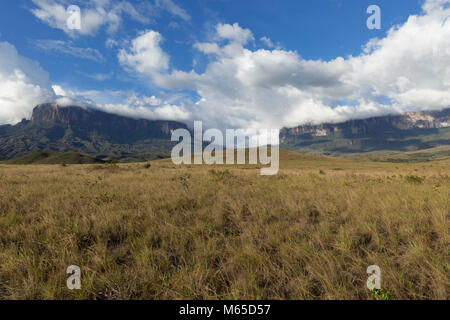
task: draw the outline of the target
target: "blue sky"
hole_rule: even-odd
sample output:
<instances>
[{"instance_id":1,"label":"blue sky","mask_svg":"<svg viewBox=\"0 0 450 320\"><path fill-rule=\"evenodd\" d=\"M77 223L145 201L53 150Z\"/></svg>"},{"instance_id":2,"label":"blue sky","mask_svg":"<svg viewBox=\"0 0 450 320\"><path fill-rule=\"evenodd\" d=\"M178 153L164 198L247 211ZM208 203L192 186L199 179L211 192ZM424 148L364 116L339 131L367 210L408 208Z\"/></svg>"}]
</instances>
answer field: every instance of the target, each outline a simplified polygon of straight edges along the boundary
<instances>
[{"instance_id":1,"label":"blue sky","mask_svg":"<svg viewBox=\"0 0 450 320\"><path fill-rule=\"evenodd\" d=\"M246 96L245 91L254 92L259 97L270 93L266 90L269 85L285 98L292 86L298 89L294 94L306 104L288 106L289 101L280 100L280 113L291 112L290 118L297 117L293 124L310 121L336 121L351 117L352 111L357 117L388 112L386 109L367 106L359 110L355 109L362 101L384 105L392 102L392 110L412 109L412 104L406 105L400 101L401 93L392 93L388 84L370 83L357 95L342 91L337 94L322 93L334 91L327 83L335 81L345 84L362 75L349 74L359 62L349 56L358 57L365 61L363 48L373 38L388 39L391 28L401 35L410 16L433 15L424 9L427 4L434 10L449 4L447 0L316 0L312 1L286 0L277 1L253 0L137 0L131 1L97 0L93 1L63 0L18 0L2 2L0 13L0 42L7 43L15 48L18 56L37 62L48 75L51 84L62 88L55 94L89 99L98 104L111 104L105 110L120 110L111 105L118 104L122 111L132 95L142 100L134 106L139 109L157 107L158 103L143 104L146 98L153 98L163 105L183 110L185 119L192 119L197 114L215 113L217 106L199 112L197 106L203 102L221 98L223 102L223 109L236 111L225 115L228 123L255 125L266 122L259 120L252 124L251 114L245 116L245 105L255 101L255 97ZM81 7L83 32L66 30L63 23L65 17L58 16L57 10L73 4ZM277 76L275 80L261 73L261 79L250 79L239 76L250 64L259 68L255 73L273 69L272 74L285 67L292 61L292 73ZM366 27L367 7L374 4L381 8L382 30L370 30ZM231 77L222 84L217 64L231 62L242 61ZM141 38L135 45L149 45L147 57L138 57L139 53L133 50L133 41L146 34L148 38ZM416 73L407 75L396 74L385 81L413 83ZM341 73L349 72L348 79L339 79L334 73L342 67L338 57L344 58L344 64L352 64ZM222 49L220 54L198 49L200 43L216 44ZM153 67L142 68L144 58L148 60L159 55L162 60L154 62ZM224 95L224 86L239 86L235 97L230 90ZM305 79L309 72L326 74L314 80ZM255 118L274 117L265 109ZM249 34L244 42L236 40L236 34ZM331 115L337 106L348 108L339 114ZM88 12L97 14L94 20L84 21ZM220 34L218 25L224 26L223 32L233 32L232 36ZM395 46L386 40L380 50L389 46L394 52ZM306 91L313 85L314 96L305 97ZM316 112L326 116L305 117L304 113L315 114ZM233 50L232 57L226 52L227 42ZM250 54L259 60L244 61ZM280 120L280 125L288 125L290 121ZM218 79L216 89L210 86ZM143 112L143 117L156 117ZM436 30L440 35L444 36L444 30ZM112 18L108 15L112 12L116 15ZM440 17L446 14L439 10ZM431 18L422 22L431 23ZM374 62L377 55L372 52ZM255 87L264 88L257 92ZM232 83L238 77L239 83ZM302 108L302 115L296 114Z\"/></svg>"},{"instance_id":2,"label":"blue sky","mask_svg":"<svg viewBox=\"0 0 450 320\"><path fill-rule=\"evenodd\" d=\"M34 16L30 10L37 7L29 0L3 1L0 13L0 24L1 40L13 43L21 54L39 62L43 68L50 73L52 82L76 88L82 91L94 88L116 90L125 88L149 95L155 89L131 80L118 63L116 49L107 48L105 44L107 39L132 39L142 30L150 29L159 31L165 39L163 47L171 56L174 68L188 71L193 68L193 59L201 63L195 66L198 71L203 69L202 57L191 48L194 42L208 40L216 23L233 23L238 22L241 27L252 29L256 38L267 37L284 48L297 51L303 58L328 60L339 56L356 55L361 52L361 46L373 37L378 37L387 31L392 25L405 22L410 14L419 13L422 1L412 0L379 1L369 0L283 0L279 1L243 0L199 0L175 1L192 18L188 21L167 12L159 11L149 9L145 14L152 20L148 23L140 23L126 17L124 23L115 34L108 34L102 30L93 35L69 37L64 31L50 27ZM58 52L48 52L37 47L34 43L36 39L71 41L75 47L97 49L106 60L100 62L76 57ZM369 30L366 26L366 19L370 16L365 11L370 4L376 4L383 8L382 30ZM100 74L112 78L100 81L85 76ZM84 2L73 0L69 3L79 5L82 11ZM255 47L263 47L264 43L256 40ZM129 1L135 5L146 1ZM171 23L176 23L177 27L170 27Z\"/></svg>"}]
</instances>

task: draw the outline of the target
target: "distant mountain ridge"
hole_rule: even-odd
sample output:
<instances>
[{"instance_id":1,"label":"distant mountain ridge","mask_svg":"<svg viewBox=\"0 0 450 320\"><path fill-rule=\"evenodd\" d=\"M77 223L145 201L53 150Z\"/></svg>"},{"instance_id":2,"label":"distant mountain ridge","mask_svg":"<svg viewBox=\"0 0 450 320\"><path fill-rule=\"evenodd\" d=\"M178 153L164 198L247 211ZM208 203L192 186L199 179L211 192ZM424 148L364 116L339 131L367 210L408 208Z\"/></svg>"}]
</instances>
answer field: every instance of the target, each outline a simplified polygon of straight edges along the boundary
<instances>
[{"instance_id":1,"label":"distant mountain ridge","mask_svg":"<svg viewBox=\"0 0 450 320\"><path fill-rule=\"evenodd\" d=\"M24 120L15 125L0 125L0 161L7 160L37 152L66 153L77 153L104 160L131 161L144 161L169 157L172 149L176 142L171 142L171 133L175 130L181 128L187 129L187 125L174 121L134 119L93 109L75 106L61 107L56 104L43 104L35 107L30 120ZM450 146L450 108L440 111L433 111L384 116L332 124L305 125L294 128L285 128L280 131L280 139L281 147L293 151L309 154L338 156L362 153L385 152L406 152L430 149L442 146ZM446 152L444 147L440 152Z\"/></svg>"},{"instance_id":2,"label":"distant mountain ridge","mask_svg":"<svg viewBox=\"0 0 450 320\"><path fill-rule=\"evenodd\" d=\"M352 120L340 123L328 123L317 125L305 125L293 128L283 128L280 132L280 142L282 147L302 153L331 155L336 156L357 153L382 152L403 152L421 150L450 145L450 107L441 111L410 112L399 115L390 115L358 120Z\"/></svg>"},{"instance_id":3,"label":"distant mountain ridge","mask_svg":"<svg viewBox=\"0 0 450 320\"><path fill-rule=\"evenodd\" d=\"M89 108L82 108L77 106L61 107L56 104L43 104L35 107L32 114L31 120L25 120L15 125L6 125L0 126L0 160L5 160L35 152L76 152L95 157L118 160L129 158L130 161L140 161L169 156L172 145L170 140L172 131L181 128L187 128L185 124L173 121L135 119L112 114Z\"/></svg>"},{"instance_id":4,"label":"distant mountain ridge","mask_svg":"<svg viewBox=\"0 0 450 320\"><path fill-rule=\"evenodd\" d=\"M310 135L315 136L327 136L333 133L341 132L343 135L353 136L379 133L382 130L400 130L423 129L437 129L450 127L450 108L439 111L410 112L399 115L390 115L357 120L352 120L334 124L328 123L317 125L305 125L293 128L285 128L280 131L281 139L292 136Z\"/></svg>"}]
</instances>

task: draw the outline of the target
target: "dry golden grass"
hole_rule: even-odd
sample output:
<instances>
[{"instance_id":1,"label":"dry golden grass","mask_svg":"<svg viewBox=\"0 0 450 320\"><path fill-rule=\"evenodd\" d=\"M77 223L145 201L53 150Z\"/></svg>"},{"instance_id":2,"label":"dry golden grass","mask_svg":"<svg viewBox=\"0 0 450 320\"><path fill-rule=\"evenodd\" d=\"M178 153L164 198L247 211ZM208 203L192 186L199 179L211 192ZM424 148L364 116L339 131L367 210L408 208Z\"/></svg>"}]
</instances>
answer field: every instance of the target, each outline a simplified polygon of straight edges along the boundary
<instances>
[{"instance_id":1,"label":"dry golden grass","mask_svg":"<svg viewBox=\"0 0 450 320\"><path fill-rule=\"evenodd\" d=\"M152 162L149 169L143 164L110 165L30 166L0 166L0 299L380 299L366 288L366 268L373 264L381 266L383 292L392 299L449 299L450 286L449 275L449 217L450 161L409 164L377 163L304 156L283 152L280 172L277 176L261 177L257 166L223 167L192 166L175 167L170 161ZM82 290L70 292L66 287L66 267L77 264L82 269Z\"/></svg>"}]
</instances>

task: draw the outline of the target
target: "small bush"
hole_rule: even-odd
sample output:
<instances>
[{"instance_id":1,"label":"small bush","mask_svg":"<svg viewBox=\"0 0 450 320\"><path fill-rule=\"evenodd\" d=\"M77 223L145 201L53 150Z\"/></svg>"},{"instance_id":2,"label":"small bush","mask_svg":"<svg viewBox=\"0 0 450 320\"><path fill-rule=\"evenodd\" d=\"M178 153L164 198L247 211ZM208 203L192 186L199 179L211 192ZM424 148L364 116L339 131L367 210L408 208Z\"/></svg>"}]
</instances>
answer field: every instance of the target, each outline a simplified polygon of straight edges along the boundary
<instances>
[{"instance_id":1,"label":"small bush","mask_svg":"<svg viewBox=\"0 0 450 320\"><path fill-rule=\"evenodd\" d=\"M220 181L227 180L234 177L233 175L228 169L223 171L213 169L209 171L210 175L214 177L215 179Z\"/></svg>"},{"instance_id":2,"label":"small bush","mask_svg":"<svg viewBox=\"0 0 450 320\"><path fill-rule=\"evenodd\" d=\"M426 177L421 177L417 175L407 175L405 178L407 182L420 184L424 182L425 178Z\"/></svg>"}]
</instances>

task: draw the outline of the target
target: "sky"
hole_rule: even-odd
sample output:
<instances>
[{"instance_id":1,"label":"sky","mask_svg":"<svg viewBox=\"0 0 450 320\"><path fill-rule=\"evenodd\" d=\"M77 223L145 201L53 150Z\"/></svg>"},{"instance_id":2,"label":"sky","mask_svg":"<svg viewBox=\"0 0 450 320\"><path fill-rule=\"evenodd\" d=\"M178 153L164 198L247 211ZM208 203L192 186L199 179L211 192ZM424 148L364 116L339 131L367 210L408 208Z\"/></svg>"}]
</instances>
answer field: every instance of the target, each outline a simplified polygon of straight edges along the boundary
<instances>
[{"instance_id":1,"label":"sky","mask_svg":"<svg viewBox=\"0 0 450 320\"><path fill-rule=\"evenodd\" d=\"M34 105L46 102L56 102L63 106L78 105L137 118L175 120L192 124L194 120L202 120L205 127L223 128L253 128L257 129L291 127L309 123L335 122L408 111L437 110L450 106L450 17L450 0L282 0L278 1L254 0L18 0L0 2L0 124L13 124L30 117ZM369 29L366 22L372 14L366 11L371 4L380 7L381 29ZM80 8L80 28L74 29L66 21L71 17L67 10L72 4Z\"/></svg>"}]
</instances>

